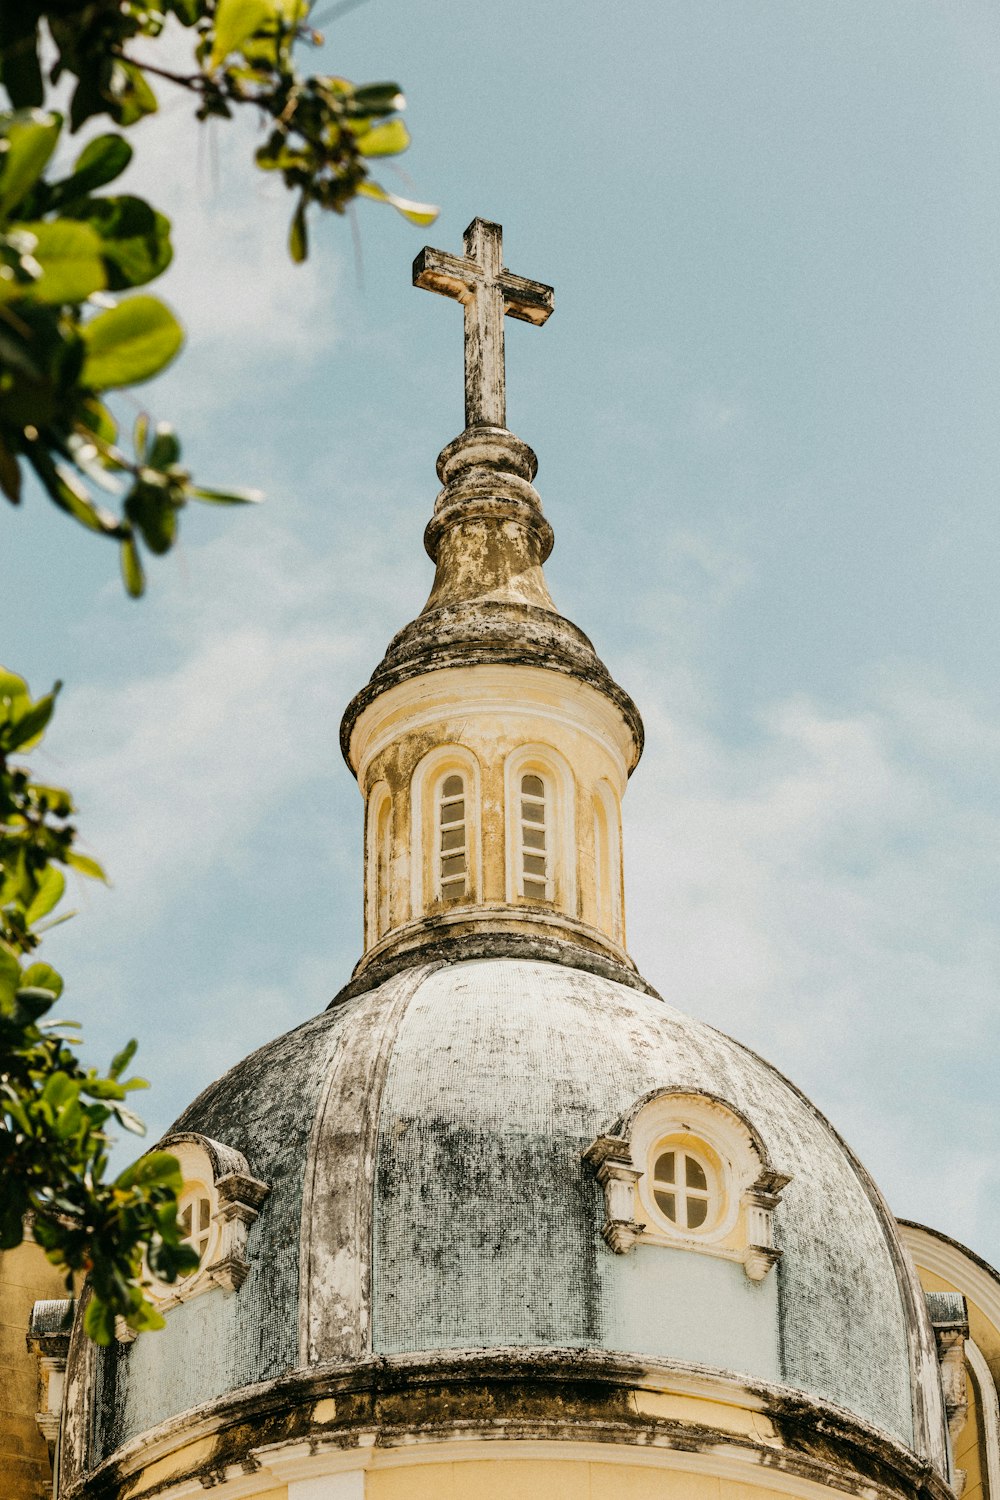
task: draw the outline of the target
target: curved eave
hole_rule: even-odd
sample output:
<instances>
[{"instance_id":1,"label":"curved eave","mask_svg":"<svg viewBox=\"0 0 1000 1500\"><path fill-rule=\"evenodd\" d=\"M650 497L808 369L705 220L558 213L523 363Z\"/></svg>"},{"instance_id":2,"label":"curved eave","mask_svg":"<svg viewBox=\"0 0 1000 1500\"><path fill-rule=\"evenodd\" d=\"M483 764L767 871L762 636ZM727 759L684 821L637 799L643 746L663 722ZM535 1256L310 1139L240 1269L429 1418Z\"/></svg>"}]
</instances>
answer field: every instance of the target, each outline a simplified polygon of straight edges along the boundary
<instances>
[{"instance_id":1,"label":"curved eave","mask_svg":"<svg viewBox=\"0 0 1000 1500\"><path fill-rule=\"evenodd\" d=\"M456 641L434 646L421 653L396 658L390 650L369 681L350 702L342 718L340 730L340 747L347 766L354 772L351 756L351 740L355 726L362 713L378 698L397 685L431 673L484 665L517 665L550 670L586 683L613 703L620 713L634 740L635 751L628 769L630 774L640 758L644 747L644 727L638 708L629 694L615 682L600 659L593 652L589 661L582 652L561 651L552 641Z\"/></svg>"},{"instance_id":2,"label":"curved eave","mask_svg":"<svg viewBox=\"0 0 1000 1500\"><path fill-rule=\"evenodd\" d=\"M323 1365L228 1394L139 1436L61 1492L61 1500L116 1500L124 1493L136 1499L155 1487L143 1485L143 1474L156 1475L155 1489L186 1493L252 1474L277 1481L293 1467L298 1478L328 1472L327 1457L343 1468L345 1451L355 1451L358 1469L378 1463L377 1455L441 1445L444 1458L457 1459L469 1443L553 1443L662 1456L663 1465L696 1468L701 1455L713 1474L723 1465L749 1483L781 1473L844 1493L876 1493L901 1500L952 1500L952 1493L934 1468L887 1434L833 1405L778 1386L742 1381L707 1367L619 1356L591 1350L509 1348L484 1351L445 1350L434 1355L373 1357L348 1365ZM680 1397L691 1416L680 1417L670 1397Z\"/></svg>"}]
</instances>

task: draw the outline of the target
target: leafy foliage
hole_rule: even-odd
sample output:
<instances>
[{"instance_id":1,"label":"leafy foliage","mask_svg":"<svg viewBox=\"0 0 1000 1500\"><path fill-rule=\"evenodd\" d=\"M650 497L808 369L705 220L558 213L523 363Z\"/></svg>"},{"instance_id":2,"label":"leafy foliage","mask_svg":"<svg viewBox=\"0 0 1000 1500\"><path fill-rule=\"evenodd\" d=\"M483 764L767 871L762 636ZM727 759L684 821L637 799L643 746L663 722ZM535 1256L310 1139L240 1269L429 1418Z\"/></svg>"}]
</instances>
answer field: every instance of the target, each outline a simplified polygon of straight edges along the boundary
<instances>
[{"instance_id":1,"label":"leafy foliage","mask_svg":"<svg viewBox=\"0 0 1000 1500\"><path fill-rule=\"evenodd\" d=\"M65 867L91 878L104 879L99 864L76 850L72 799L64 789L37 783L8 757L37 745L52 714L59 688L33 701L23 678L0 668L0 1126L0 1251L21 1243L26 1215L31 1215L34 1236L54 1263L65 1268L70 1287L75 1275L88 1274L93 1292L86 1315L86 1331L101 1344L111 1340L119 1317L136 1330L162 1326L162 1319L142 1288L143 1262L160 1280L171 1281L197 1266L197 1254L181 1238L176 1199L182 1183L176 1158L154 1151L108 1181L108 1123L142 1134L144 1127L124 1101L146 1080L123 1076L136 1049L132 1041L114 1058L106 1074L82 1066L73 1049L80 1041L75 1023L45 1019L63 991L63 979L50 964L31 960L43 931L65 918L51 916L65 894Z\"/></svg>"},{"instance_id":2,"label":"leafy foliage","mask_svg":"<svg viewBox=\"0 0 1000 1500\"><path fill-rule=\"evenodd\" d=\"M0 81L11 108L0 116L0 490L14 506L21 502L25 468L32 470L53 502L82 526L119 544L125 589L138 597L145 584L142 551L159 556L175 545L180 512L191 499L220 505L255 500L259 495L198 484L181 462L181 442L170 425L139 416L125 452L113 399L161 373L181 350L184 331L171 309L146 289L169 266L172 252L168 218L138 196L107 190L132 160L132 147L120 132L158 109L156 88L162 81L194 95L197 118L229 117L238 106L250 105L266 123L256 165L279 175L295 196L288 247L296 262L308 255L307 215L312 206L342 214L358 196L389 204L418 226L433 222L437 210L397 197L371 178L369 164L407 149L402 94L394 82L356 86L339 77L300 77L293 56L296 43L322 40L307 27L308 0L0 0ZM65 892L65 868L101 880L100 866L76 850L72 800L64 789L43 785L8 757L36 746L52 713L58 690L33 701L22 678L0 669L0 1251L21 1243L26 1214L49 1258L73 1276L86 1274L93 1290L84 1327L99 1342L109 1342L120 1317L135 1331L162 1323L142 1287L144 1269L169 1282L198 1263L177 1222L178 1167L174 1157L155 1151L109 1181L107 1126L143 1130L125 1100L144 1080L123 1077L135 1050L131 1042L102 1074L79 1063L76 1024L47 1019L64 986L59 973L33 955ZM118 128L90 139L65 175L52 173L66 122L47 105L49 87L70 80L69 131L105 115ZM179 74L134 51L152 46L168 24L192 33L192 70ZM100 491L118 497L117 510L102 502Z\"/></svg>"},{"instance_id":3,"label":"leafy foliage","mask_svg":"<svg viewBox=\"0 0 1000 1500\"><path fill-rule=\"evenodd\" d=\"M414 224L431 224L437 210L396 196L370 178L369 163L404 152L410 139L399 113L405 102L395 82L356 86L339 77L300 77L293 58L296 42L321 40L308 26L306 0L20 0L0 6L0 80L14 108L0 117L0 489L14 505L20 502L25 461L56 505L84 526L119 543L125 588L134 596L145 588L140 545L154 555L168 551L177 537L179 513L190 499L237 503L258 499L256 492L206 489L180 464L180 441L168 425L140 422L131 456L123 451L107 394L135 387L162 372L180 352L184 333L172 310L149 292L114 299L154 281L171 262L170 221L138 196L100 193L128 167L133 150L121 133L100 134L83 149L68 176L47 176L63 131L63 117L45 107L47 85L73 79L69 110L71 131L102 115L124 129L158 109L154 81L192 92L198 118L229 117L239 105L251 106L267 123L266 138L255 154L259 167L279 174L296 196L289 237L290 256L300 262L308 255L307 211L313 205L342 214L359 195L390 204ZM192 33L192 71L179 74L133 52L154 43L169 22ZM100 490L120 495L119 511L100 502ZM46 78L42 52L55 54Z\"/></svg>"},{"instance_id":4,"label":"leafy foliage","mask_svg":"<svg viewBox=\"0 0 1000 1500\"><path fill-rule=\"evenodd\" d=\"M138 197L96 193L119 176L133 156L127 140L116 134L99 135L81 152L70 175L49 181L43 175L59 140L63 122L58 114L32 109L0 117L0 427L0 490L16 505L21 497L20 459L26 459L53 501L83 526L120 542L126 588L136 596L145 586L138 541L156 555L169 549L176 537L178 514L190 498L204 498L180 460L180 442L168 426L139 421L131 458L121 451L117 424L103 397L108 391L135 386L159 373L178 353L184 335L173 313L156 297L141 293L116 303L107 293L145 285L163 271L172 258L169 221ZM95 488L123 495L118 515L96 499ZM212 492L211 498L247 501L259 498L254 492ZM81 304L101 297L101 308L85 317Z\"/></svg>"}]
</instances>

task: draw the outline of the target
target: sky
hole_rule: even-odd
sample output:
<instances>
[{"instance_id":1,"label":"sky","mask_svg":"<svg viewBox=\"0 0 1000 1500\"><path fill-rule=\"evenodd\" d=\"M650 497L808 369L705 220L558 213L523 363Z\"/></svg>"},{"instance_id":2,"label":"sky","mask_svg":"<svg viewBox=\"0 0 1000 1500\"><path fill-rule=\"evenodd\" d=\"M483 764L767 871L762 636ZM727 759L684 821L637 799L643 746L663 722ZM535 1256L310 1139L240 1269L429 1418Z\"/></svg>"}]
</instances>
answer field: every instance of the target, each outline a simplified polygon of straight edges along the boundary
<instances>
[{"instance_id":1,"label":"sky","mask_svg":"<svg viewBox=\"0 0 1000 1500\"><path fill-rule=\"evenodd\" d=\"M796 1080L859 1153L897 1213L942 1229L994 1262L1000 1260L1000 1145L996 1099L1000 962L1000 502L1000 16L987 0L658 0L622 8L586 0L497 6L369 0L332 22L311 71L402 83L414 145L386 186L442 205L439 223L423 232L370 202L348 220L313 221L309 263L293 267L284 249L291 204L251 163L257 123L195 125L189 101L161 90L162 115L131 133L138 153L128 181L174 219L175 265L157 286L188 327L185 354L140 396L155 417L175 422L201 480L262 487L268 501L255 511L188 510L176 553L152 563L146 599L124 598L112 545L77 530L35 491L3 518L3 657L41 692L57 677L66 683L36 771L74 789L84 847L105 862L112 886L76 885L77 916L46 943L96 1062L136 1034L151 1090L138 1098L154 1138L204 1086L252 1048L321 1010L351 974L361 943L361 800L338 749L339 717L396 630L422 608L433 574L420 540L436 494L435 455L462 427L461 315L456 305L411 288L410 263L424 242L456 252L474 215L501 221L509 269L555 285L556 313L541 330L507 321L508 424L539 453L538 487L557 542L546 571L558 607L582 627L643 712L648 740L624 804L629 947L642 971L670 1003L737 1036Z\"/></svg>"}]
</instances>

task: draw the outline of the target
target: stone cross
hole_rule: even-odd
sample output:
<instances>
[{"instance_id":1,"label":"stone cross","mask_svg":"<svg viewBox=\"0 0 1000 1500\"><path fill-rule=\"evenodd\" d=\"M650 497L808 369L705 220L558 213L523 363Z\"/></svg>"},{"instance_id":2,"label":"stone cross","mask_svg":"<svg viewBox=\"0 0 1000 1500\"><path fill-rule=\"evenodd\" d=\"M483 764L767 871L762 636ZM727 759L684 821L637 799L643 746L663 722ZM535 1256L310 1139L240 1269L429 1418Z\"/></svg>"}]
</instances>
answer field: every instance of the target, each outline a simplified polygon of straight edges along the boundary
<instances>
[{"instance_id":1,"label":"stone cross","mask_svg":"<svg viewBox=\"0 0 1000 1500\"><path fill-rule=\"evenodd\" d=\"M512 274L502 266L502 229L500 225L476 218L464 234L465 257L425 247L413 262L413 284L453 298L463 303L465 323L465 426L479 425L506 427L504 344L504 318L505 314L541 326L554 309L553 288Z\"/></svg>"}]
</instances>

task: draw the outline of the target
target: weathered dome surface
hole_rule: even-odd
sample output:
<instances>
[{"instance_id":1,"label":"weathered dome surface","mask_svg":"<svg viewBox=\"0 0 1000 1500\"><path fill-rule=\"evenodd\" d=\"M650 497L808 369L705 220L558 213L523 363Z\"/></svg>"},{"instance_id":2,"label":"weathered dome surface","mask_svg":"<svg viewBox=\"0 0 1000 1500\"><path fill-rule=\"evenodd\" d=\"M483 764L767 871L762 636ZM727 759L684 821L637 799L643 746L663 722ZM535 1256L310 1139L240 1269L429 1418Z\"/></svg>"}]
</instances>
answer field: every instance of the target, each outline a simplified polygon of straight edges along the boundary
<instances>
[{"instance_id":1,"label":"weathered dome surface","mask_svg":"<svg viewBox=\"0 0 1000 1500\"><path fill-rule=\"evenodd\" d=\"M511 958L487 958L411 968L328 1011L252 1055L201 1095L175 1127L221 1140L240 1151L271 1191L249 1236L250 1275L237 1294L200 1296L171 1310L165 1331L116 1353L115 1410L97 1446L103 1453L184 1409L315 1362L436 1350L523 1346L604 1349L726 1370L829 1401L919 1451L926 1428L918 1388L935 1389L929 1343L893 1222L869 1180L834 1131L792 1085L740 1044L636 988L559 964ZM708 1092L740 1112L758 1132L774 1165L792 1178L774 1215L781 1264L760 1283L750 1281L739 1263L651 1245L617 1256L601 1240L603 1194L582 1152L643 1096L665 1086Z\"/></svg>"}]
</instances>

